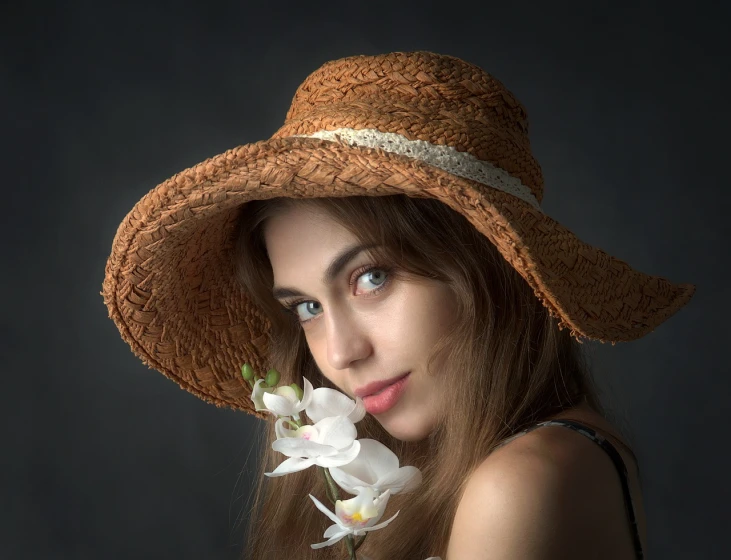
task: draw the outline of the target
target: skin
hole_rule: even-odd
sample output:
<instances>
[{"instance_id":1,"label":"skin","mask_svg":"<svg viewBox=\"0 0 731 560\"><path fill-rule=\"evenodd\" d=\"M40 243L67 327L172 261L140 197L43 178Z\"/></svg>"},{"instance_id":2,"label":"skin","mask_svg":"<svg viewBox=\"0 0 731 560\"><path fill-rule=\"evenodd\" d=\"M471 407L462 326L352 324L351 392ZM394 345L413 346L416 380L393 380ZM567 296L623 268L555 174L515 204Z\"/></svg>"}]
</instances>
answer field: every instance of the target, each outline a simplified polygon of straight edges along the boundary
<instances>
[{"instance_id":1,"label":"skin","mask_svg":"<svg viewBox=\"0 0 731 560\"><path fill-rule=\"evenodd\" d=\"M373 381L388 379L411 371L405 392L394 408L375 417L391 435L408 442L423 439L439 424L444 406L439 389L426 373L427 357L436 340L448 330L455 319L456 298L444 284L427 280L394 279L380 270L358 271L366 265L379 265L365 252L358 254L328 285L322 282L324 272L334 258L359 240L325 213L305 207L293 207L269 219L264 230L265 240L274 275L274 287L295 288L304 295L280 298L282 304L300 301L297 310L309 348L321 372L339 389L353 398L355 389ZM605 452L575 432L559 427L546 427L517 438L489 456L473 475L456 513L446 558L477 560L519 558L540 560L578 558L633 558L630 534L617 474ZM613 441L629 469L630 487L637 509L642 542L646 549L646 523L638 474L632 458L617 442L624 442L617 430L603 417L583 403L554 417L588 422Z\"/></svg>"},{"instance_id":2,"label":"skin","mask_svg":"<svg viewBox=\"0 0 731 560\"><path fill-rule=\"evenodd\" d=\"M396 278L380 269L359 272L365 265L379 265L364 250L345 265L330 284L322 282L325 271L336 256L359 242L355 236L324 212L303 206L298 206L283 211L268 220L264 229L264 237L274 275L274 289L285 287L298 290L303 296L277 298L284 305L300 300L297 310L312 355L323 375L352 399L356 389L371 382L387 380L411 371L401 398L392 409L374 416L391 435L404 441L416 441L427 437L439 423L444 409L442 394L427 374L427 358L436 341L447 332L455 320L456 298L445 284L432 280ZM435 371L439 371L440 362L436 361Z\"/></svg>"},{"instance_id":3,"label":"skin","mask_svg":"<svg viewBox=\"0 0 731 560\"><path fill-rule=\"evenodd\" d=\"M455 516L446 555L447 559L496 560L520 558L526 560L576 560L590 558L600 560L629 560L635 557L623 496L617 472L605 452L583 436L563 427L544 427L517 438L488 456L469 479ZM574 420L594 426L614 444L628 468L629 484L636 510L641 542L647 554L647 527L637 466L631 456L621 445L624 441L614 426L585 403L553 417Z\"/></svg>"}]
</instances>

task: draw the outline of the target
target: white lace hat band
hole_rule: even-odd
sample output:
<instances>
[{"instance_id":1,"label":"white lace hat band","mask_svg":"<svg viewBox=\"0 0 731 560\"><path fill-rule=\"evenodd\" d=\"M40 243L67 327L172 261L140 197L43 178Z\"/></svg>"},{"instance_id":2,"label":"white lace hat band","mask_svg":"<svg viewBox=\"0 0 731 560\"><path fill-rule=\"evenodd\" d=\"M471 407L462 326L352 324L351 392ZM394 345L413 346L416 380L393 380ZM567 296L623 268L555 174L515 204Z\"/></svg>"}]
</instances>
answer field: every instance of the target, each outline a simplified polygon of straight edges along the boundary
<instances>
[{"instance_id":1,"label":"white lace hat band","mask_svg":"<svg viewBox=\"0 0 731 560\"><path fill-rule=\"evenodd\" d=\"M346 141L349 145L382 149L387 152L403 155L426 163L455 175L476 181L488 187L497 189L520 198L542 212L539 203L530 188L504 170L488 162L480 160L468 152L461 152L450 146L437 145L421 140L410 140L402 135L395 133L382 132L376 129L363 129L340 128L333 130L322 130L309 134L294 135L294 137L315 138L336 141L340 139Z\"/></svg>"}]
</instances>

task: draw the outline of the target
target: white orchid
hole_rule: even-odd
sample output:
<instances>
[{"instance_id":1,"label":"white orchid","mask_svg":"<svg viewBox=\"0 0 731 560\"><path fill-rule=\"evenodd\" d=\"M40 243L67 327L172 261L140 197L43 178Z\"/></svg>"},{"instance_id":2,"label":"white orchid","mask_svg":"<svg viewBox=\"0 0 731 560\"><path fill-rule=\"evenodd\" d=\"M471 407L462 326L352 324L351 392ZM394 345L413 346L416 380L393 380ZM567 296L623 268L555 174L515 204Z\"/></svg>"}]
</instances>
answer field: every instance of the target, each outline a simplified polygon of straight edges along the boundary
<instances>
[{"instance_id":1,"label":"white orchid","mask_svg":"<svg viewBox=\"0 0 731 560\"><path fill-rule=\"evenodd\" d=\"M275 388L271 387L262 387L264 380L259 378L254 385L251 396L251 400L253 401L256 411L266 411L274 413L269 410L263 399L264 394L270 394L274 392Z\"/></svg>"},{"instance_id":2,"label":"white orchid","mask_svg":"<svg viewBox=\"0 0 731 560\"><path fill-rule=\"evenodd\" d=\"M353 423L345 416L326 417L313 425L307 425L299 427L295 430L288 429L284 425L289 421L279 418L275 426L279 438L272 443L272 449L282 453L290 458L282 462L272 473L265 473L266 476L275 477L303 470L313 465L317 465L326 468L345 465L356 458L360 450L360 443L356 439L357 432Z\"/></svg>"},{"instance_id":3,"label":"white orchid","mask_svg":"<svg viewBox=\"0 0 731 560\"><path fill-rule=\"evenodd\" d=\"M265 379L257 379L250 365L244 363L241 374L253 389L251 397L257 411L267 411L278 417L275 426L276 439L271 448L289 457L265 476L276 477L300 471L314 465L322 468L329 485L328 496L335 505L335 514L310 494L315 505L335 523L325 531L326 542L310 545L315 549L331 545L344 538L348 539L352 555L354 542L352 538L386 526L397 516L398 512L385 522L379 523L391 494L413 491L422 481L421 471L414 467L399 467L398 457L380 442L370 439L356 440L357 432L354 424L363 419L366 411L361 398L352 399L340 392L329 388L314 389L308 379L304 378L304 390L295 385L275 387L279 379L279 372L271 369ZM337 486L356 496L347 500L338 500ZM299 414L304 410L315 425L303 424ZM361 560L369 560L366 556L356 555ZM442 560L436 556L425 560Z\"/></svg>"},{"instance_id":4,"label":"white orchid","mask_svg":"<svg viewBox=\"0 0 731 560\"><path fill-rule=\"evenodd\" d=\"M371 487L378 493L390 490L390 494L406 493L412 491L422 483L422 476L420 470L413 466L399 467L399 459L390 449L376 440L365 438L360 440L360 451L357 457L350 463L330 469L330 473L337 484L346 491L352 494L357 494L362 488Z\"/></svg>"},{"instance_id":5,"label":"white orchid","mask_svg":"<svg viewBox=\"0 0 731 560\"><path fill-rule=\"evenodd\" d=\"M271 391L264 389L260 389L263 403L266 409L280 417L292 417L296 420L300 420L299 413L309 405L314 392L313 387L307 378L303 378L304 382L303 397L300 399L292 386L281 386ZM263 380L258 380L255 385L254 390L256 394L257 388Z\"/></svg>"},{"instance_id":6,"label":"white orchid","mask_svg":"<svg viewBox=\"0 0 731 560\"><path fill-rule=\"evenodd\" d=\"M358 397L354 400L343 393L329 388L318 388L313 391L311 398L306 408L306 412L308 416L313 422L317 422L327 417L336 416L344 416L350 419L354 424L363 419L366 413L362 398Z\"/></svg>"},{"instance_id":7,"label":"white orchid","mask_svg":"<svg viewBox=\"0 0 731 560\"><path fill-rule=\"evenodd\" d=\"M373 489L365 488L360 494L349 500L337 500L335 504L335 514L310 494L310 498L314 501L316 507L328 516L336 524L329 526L323 536L329 539L325 542L310 545L314 549L332 545L348 535L357 536L385 527L397 516L398 512L385 522L377 524L383 515L390 495L389 490L377 497Z\"/></svg>"}]
</instances>

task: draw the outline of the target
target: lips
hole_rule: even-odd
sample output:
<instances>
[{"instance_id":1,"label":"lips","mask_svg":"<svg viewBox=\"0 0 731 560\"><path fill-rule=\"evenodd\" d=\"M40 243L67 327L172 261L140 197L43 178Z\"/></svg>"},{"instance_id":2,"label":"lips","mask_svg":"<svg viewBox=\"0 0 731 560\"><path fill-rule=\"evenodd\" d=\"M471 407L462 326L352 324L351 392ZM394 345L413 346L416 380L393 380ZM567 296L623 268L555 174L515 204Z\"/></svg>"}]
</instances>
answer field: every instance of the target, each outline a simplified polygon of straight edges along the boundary
<instances>
[{"instance_id":1,"label":"lips","mask_svg":"<svg viewBox=\"0 0 731 560\"><path fill-rule=\"evenodd\" d=\"M363 397L375 394L400 380L408 375L411 372L407 372L396 377L382 381L373 382L363 386L354 391L354 395L362 398Z\"/></svg>"}]
</instances>

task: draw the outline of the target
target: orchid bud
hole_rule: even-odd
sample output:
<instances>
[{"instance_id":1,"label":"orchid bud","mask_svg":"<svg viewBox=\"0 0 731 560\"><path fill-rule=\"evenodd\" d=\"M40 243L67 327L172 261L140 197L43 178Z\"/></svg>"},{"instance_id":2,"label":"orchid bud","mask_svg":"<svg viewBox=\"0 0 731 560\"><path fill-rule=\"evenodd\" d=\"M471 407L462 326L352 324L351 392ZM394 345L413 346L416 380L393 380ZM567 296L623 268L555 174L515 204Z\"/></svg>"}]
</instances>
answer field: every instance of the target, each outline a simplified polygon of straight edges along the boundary
<instances>
[{"instance_id":1,"label":"orchid bud","mask_svg":"<svg viewBox=\"0 0 731 560\"><path fill-rule=\"evenodd\" d=\"M265 379L266 384L272 387L276 386L280 379L280 373L275 369L270 369L267 373Z\"/></svg>"},{"instance_id":2,"label":"orchid bud","mask_svg":"<svg viewBox=\"0 0 731 560\"><path fill-rule=\"evenodd\" d=\"M297 383L293 383L289 385L295 392L296 396L300 401L303 397L303 390Z\"/></svg>"},{"instance_id":3,"label":"orchid bud","mask_svg":"<svg viewBox=\"0 0 731 560\"><path fill-rule=\"evenodd\" d=\"M242 377L243 375L244 380L248 381L252 381L254 377L254 372L252 366L247 363L246 363L241 366Z\"/></svg>"}]
</instances>

